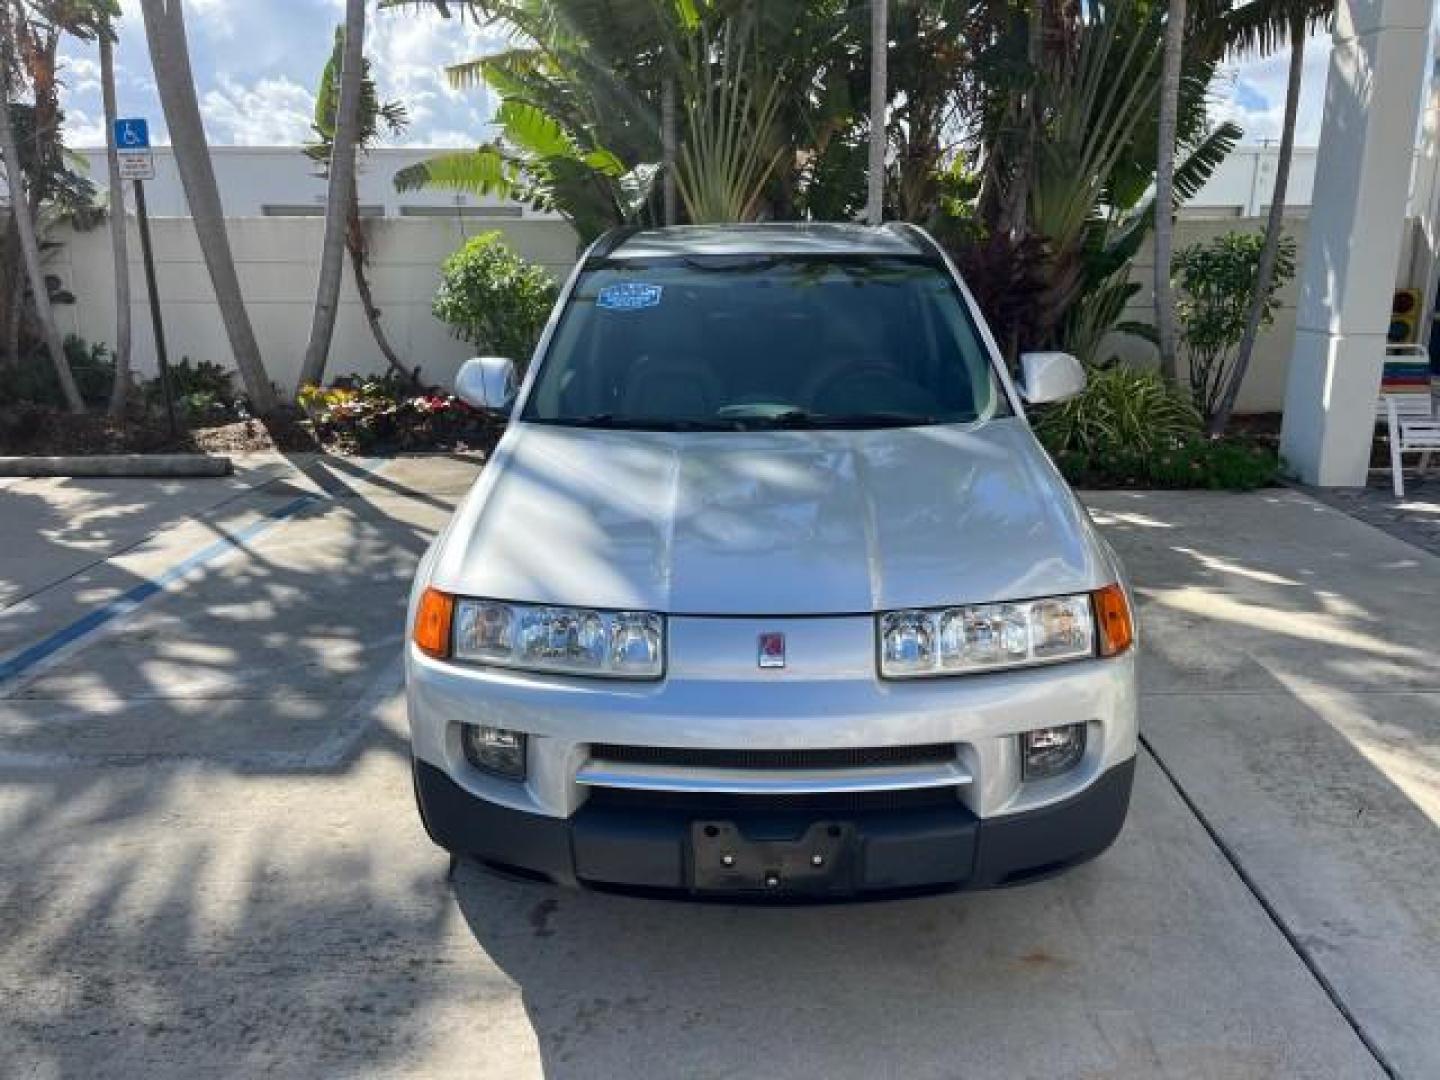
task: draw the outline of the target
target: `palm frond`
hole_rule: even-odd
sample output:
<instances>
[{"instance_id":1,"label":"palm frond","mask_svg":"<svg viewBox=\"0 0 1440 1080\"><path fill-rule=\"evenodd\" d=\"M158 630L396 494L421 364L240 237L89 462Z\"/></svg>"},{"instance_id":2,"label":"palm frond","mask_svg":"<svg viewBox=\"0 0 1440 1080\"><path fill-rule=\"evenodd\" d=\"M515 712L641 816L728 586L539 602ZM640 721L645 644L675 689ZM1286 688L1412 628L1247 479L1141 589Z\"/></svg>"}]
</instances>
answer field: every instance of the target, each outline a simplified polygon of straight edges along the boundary
<instances>
[{"instance_id":1,"label":"palm frond","mask_svg":"<svg viewBox=\"0 0 1440 1080\"><path fill-rule=\"evenodd\" d=\"M502 102L496 112L494 122L502 129L506 142L528 155L543 158L551 157L574 156L577 152L575 144L561 124L536 106L511 98Z\"/></svg>"},{"instance_id":2,"label":"palm frond","mask_svg":"<svg viewBox=\"0 0 1440 1080\"><path fill-rule=\"evenodd\" d=\"M1335 6L1332 0L1252 0L1226 12L1224 19L1225 38L1230 51L1240 56L1267 57L1290 44L1296 18L1303 19L1304 32L1309 35L1332 24Z\"/></svg>"},{"instance_id":3,"label":"palm frond","mask_svg":"<svg viewBox=\"0 0 1440 1080\"><path fill-rule=\"evenodd\" d=\"M432 189L449 190L476 195L509 196L513 194L517 179L517 168L496 146L482 146L473 150L442 153L397 171L392 181L398 192Z\"/></svg>"},{"instance_id":4,"label":"palm frond","mask_svg":"<svg viewBox=\"0 0 1440 1080\"><path fill-rule=\"evenodd\" d=\"M1195 197L1218 168L1238 144L1243 135L1243 129L1231 121L1225 121L1216 127L1178 163L1174 171L1173 186L1177 205Z\"/></svg>"}]
</instances>

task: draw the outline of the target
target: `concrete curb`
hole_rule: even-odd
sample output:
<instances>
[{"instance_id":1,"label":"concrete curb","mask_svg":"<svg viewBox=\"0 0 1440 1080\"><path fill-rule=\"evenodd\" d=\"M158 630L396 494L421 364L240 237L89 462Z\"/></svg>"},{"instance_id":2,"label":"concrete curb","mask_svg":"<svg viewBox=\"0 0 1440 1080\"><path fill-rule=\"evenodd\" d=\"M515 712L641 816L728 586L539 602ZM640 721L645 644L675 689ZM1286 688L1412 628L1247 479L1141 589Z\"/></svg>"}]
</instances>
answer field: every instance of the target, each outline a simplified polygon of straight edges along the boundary
<instances>
[{"instance_id":1,"label":"concrete curb","mask_svg":"<svg viewBox=\"0 0 1440 1080\"><path fill-rule=\"evenodd\" d=\"M234 473L231 458L198 454L118 454L85 456L0 456L0 477L125 477L148 478L224 477Z\"/></svg>"}]
</instances>

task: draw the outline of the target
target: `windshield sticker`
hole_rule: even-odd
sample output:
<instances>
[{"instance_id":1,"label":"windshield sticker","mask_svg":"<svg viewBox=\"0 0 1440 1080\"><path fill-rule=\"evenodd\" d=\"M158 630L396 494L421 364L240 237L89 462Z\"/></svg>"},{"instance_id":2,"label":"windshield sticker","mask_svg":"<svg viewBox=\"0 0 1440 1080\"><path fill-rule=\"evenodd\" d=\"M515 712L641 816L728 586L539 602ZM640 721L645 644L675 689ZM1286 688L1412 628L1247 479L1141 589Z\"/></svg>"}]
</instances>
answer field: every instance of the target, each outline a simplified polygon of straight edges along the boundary
<instances>
[{"instance_id":1,"label":"windshield sticker","mask_svg":"<svg viewBox=\"0 0 1440 1080\"><path fill-rule=\"evenodd\" d=\"M604 286L599 290L595 305L601 309L619 311L632 311L659 306L662 292L662 285L628 282Z\"/></svg>"}]
</instances>

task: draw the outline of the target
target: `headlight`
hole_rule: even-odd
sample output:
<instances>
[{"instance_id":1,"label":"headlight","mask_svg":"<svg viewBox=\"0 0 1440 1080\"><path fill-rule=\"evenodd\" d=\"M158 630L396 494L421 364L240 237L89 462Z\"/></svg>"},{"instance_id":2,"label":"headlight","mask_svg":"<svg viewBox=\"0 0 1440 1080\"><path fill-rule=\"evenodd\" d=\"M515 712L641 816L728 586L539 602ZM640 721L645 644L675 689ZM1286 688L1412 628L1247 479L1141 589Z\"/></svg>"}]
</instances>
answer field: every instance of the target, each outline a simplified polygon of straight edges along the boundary
<instances>
[{"instance_id":1,"label":"headlight","mask_svg":"<svg viewBox=\"0 0 1440 1080\"><path fill-rule=\"evenodd\" d=\"M1096 654L1095 618L1089 593L1009 603L975 605L936 610L907 610L881 614L879 621L881 675L888 678L909 678L989 671L1090 657Z\"/></svg>"},{"instance_id":2,"label":"headlight","mask_svg":"<svg viewBox=\"0 0 1440 1080\"><path fill-rule=\"evenodd\" d=\"M647 612L605 612L573 608L516 604L482 600L456 599L452 655L454 659L527 670L617 678L656 679L664 673L664 621L660 615Z\"/></svg>"}]
</instances>

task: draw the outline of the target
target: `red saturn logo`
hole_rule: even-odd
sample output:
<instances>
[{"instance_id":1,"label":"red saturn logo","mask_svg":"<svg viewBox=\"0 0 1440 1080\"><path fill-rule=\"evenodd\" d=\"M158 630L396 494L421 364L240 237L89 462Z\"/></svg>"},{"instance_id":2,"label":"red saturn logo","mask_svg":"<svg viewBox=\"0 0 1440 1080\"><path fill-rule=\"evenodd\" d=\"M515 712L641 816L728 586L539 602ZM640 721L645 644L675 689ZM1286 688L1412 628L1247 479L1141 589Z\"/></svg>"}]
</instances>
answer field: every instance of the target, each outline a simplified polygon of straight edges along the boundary
<instances>
[{"instance_id":1,"label":"red saturn logo","mask_svg":"<svg viewBox=\"0 0 1440 1080\"><path fill-rule=\"evenodd\" d=\"M786 655L785 636L781 633L770 632L760 634L758 642L758 667L763 668L782 668L786 666Z\"/></svg>"}]
</instances>

